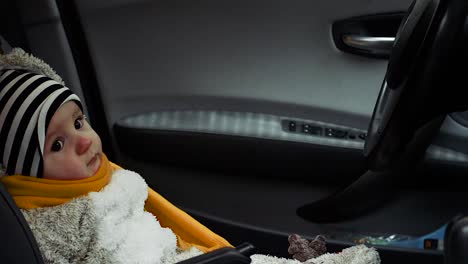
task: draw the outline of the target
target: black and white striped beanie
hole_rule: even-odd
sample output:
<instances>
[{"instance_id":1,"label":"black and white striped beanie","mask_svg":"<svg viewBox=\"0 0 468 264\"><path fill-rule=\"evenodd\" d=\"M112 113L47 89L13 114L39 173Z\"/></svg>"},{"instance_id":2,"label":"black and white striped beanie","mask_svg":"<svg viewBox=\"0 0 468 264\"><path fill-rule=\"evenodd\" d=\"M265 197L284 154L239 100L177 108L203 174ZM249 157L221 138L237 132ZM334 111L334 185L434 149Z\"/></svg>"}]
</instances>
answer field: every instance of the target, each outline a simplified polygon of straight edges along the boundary
<instances>
[{"instance_id":1,"label":"black and white striped beanie","mask_svg":"<svg viewBox=\"0 0 468 264\"><path fill-rule=\"evenodd\" d=\"M46 131L51 118L60 106L73 99L82 110L82 106L79 97L63 84L62 80L54 73L47 72L52 69L42 61L27 54L23 51L13 50L15 56L20 55L22 63L17 63L17 58L11 60L11 53L9 58L0 58L0 155L5 175L19 174L27 176L42 177L43 169L43 155ZM25 61L34 65L24 65Z\"/></svg>"}]
</instances>

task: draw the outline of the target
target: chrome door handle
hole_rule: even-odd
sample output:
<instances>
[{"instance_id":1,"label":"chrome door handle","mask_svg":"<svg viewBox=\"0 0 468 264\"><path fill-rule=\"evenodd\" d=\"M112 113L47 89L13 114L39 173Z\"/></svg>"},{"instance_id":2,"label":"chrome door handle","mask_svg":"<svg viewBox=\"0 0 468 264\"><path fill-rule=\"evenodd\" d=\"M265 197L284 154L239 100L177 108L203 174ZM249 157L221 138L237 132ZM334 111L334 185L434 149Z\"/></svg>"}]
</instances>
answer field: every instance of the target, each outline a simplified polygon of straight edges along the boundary
<instances>
[{"instance_id":1,"label":"chrome door handle","mask_svg":"<svg viewBox=\"0 0 468 264\"><path fill-rule=\"evenodd\" d=\"M367 53L378 55L384 55L388 56L391 52L395 38L396 37L373 37L358 35L343 35L342 38L343 43L349 47L353 48L358 49Z\"/></svg>"}]
</instances>

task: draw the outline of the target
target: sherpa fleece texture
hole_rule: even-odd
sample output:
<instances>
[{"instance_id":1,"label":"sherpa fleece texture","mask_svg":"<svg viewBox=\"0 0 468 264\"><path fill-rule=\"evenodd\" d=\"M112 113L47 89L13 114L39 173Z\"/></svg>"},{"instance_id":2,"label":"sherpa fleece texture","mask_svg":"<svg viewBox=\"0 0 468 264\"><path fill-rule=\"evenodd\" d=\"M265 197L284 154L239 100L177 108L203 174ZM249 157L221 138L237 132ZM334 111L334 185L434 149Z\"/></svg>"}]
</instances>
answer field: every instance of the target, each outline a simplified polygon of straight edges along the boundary
<instances>
[{"instance_id":1,"label":"sherpa fleece texture","mask_svg":"<svg viewBox=\"0 0 468 264\"><path fill-rule=\"evenodd\" d=\"M110 183L99 192L92 192L85 196L80 197L58 206L32 209L22 211L33 232L46 263L171 263L176 257L177 251L176 238L170 229L161 227L159 223L152 214L144 211L144 203L147 197L147 186L143 179L136 173L126 170L118 170L113 175ZM199 250L191 249L192 254L201 254Z\"/></svg>"},{"instance_id":2,"label":"sherpa fleece texture","mask_svg":"<svg viewBox=\"0 0 468 264\"><path fill-rule=\"evenodd\" d=\"M378 252L374 248L370 248L364 245L357 245L345 249L339 253L328 253L315 258L310 259L304 262L292 259L278 258L271 256L259 255L255 255L251 256L252 263L257 264L299 264L303 263L310 264L380 264L380 258Z\"/></svg>"},{"instance_id":3,"label":"sherpa fleece texture","mask_svg":"<svg viewBox=\"0 0 468 264\"><path fill-rule=\"evenodd\" d=\"M13 48L10 53L0 55L0 70L7 69L26 69L34 73L44 75L58 82L63 85L65 85L61 77L46 63L42 60L31 55L27 53L21 48Z\"/></svg>"}]
</instances>

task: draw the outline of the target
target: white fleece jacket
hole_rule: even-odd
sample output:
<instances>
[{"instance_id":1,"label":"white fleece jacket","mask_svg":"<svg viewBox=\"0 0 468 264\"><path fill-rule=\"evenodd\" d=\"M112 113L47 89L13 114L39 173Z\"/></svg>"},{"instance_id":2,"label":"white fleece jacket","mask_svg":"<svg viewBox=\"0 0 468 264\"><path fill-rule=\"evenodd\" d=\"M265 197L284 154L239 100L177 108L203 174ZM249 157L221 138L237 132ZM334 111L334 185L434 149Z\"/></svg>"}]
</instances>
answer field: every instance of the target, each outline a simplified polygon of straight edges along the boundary
<instances>
[{"instance_id":1,"label":"white fleece jacket","mask_svg":"<svg viewBox=\"0 0 468 264\"><path fill-rule=\"evenodd\" d=\"M46 263L152 263L171 264L203 253L195 248L184 251L179 250L176 245L176 238L170 229L161 227L156 218L150 213L144 211L144 203L147 197L147 185L141 176L134 172L126 170L117 170L113 175L110 183L99 192L92 192L85 196L80 197L58 206L25 210L22 211L36 239L44 259ZM327 254L306 262L318 264L344 263L363 264L375 264L380 263L378 254L374 249L363 246L356 246L345 250L340 254ZM262 255L253 255L252 264L296 264L301 262L294 260Z\"/></svg>"}]
</instances>

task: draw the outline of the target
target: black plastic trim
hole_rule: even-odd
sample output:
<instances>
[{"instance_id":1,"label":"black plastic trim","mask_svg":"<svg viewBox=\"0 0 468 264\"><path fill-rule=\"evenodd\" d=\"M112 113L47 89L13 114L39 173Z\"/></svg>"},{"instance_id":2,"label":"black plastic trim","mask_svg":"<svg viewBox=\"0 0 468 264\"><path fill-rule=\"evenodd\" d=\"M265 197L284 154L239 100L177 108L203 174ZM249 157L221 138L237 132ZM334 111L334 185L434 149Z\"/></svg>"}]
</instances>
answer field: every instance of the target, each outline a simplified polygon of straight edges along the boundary
<instances>
[{"instance_id":1,"label":"black plastic trim","mask_svg":"<svg viewBox=\"0 0 468 264\"><path fill-rule=\"evenodd\" d=\"M350 183L366 170L364 157L361 150L315 144L303 142L299 142L211 133L136 128L115 124L113 128L117 144L122 153L139 161L178 167L193 168L222 173L273 177L275 176L293 178L342 186ZM409 188L433 190L462 191L468 167L465 162L434 159L429 156L421 163L417 165L417 172L406 178L402 185ZM440 182L440 175L444 175L446 181ZM311 175L321 175L324 177L315 177Z\"/></svg>"},{"instance_id":2,"label":"black plastic trim","mask_svg":"<svg viewBox=\"0 0 468 264\"><path fill-rule=\"evenodd\" d=\"M325 146L288 141L276 140L243 136L185 131L177 131L135 128L123 126L117 124L113 127L119 149L125 154L137 160L142 161L167 164L179 167L199 168L231 174L240 172L246 174L261 175L271 177L275 176L282 177L286 176L290 178L298 177L302 178L322 172L327 172L326 176L320 178L325 182L338 182L345 184L365 169L365 161L361 150ZM316 161L313 166L309 165L312 160ZM340 164L340 166L330 166L330 164ZM315 182L319 180L313 177Z\"/></svg>"},{"instance_id":3,"label":"black plastic trim","mask_svg":"<svg viewBox=\"0 0 468 264\"><path fill-rule=\"evenodd\" d=\"M112 138L109 129L109 122L106 116L94 66L87 43L86 37L82 25L75 1L71 0L57 0L57 5L59 10L63 25L73 56L78 74L80 79L81 85L92 124L94 129L100 136L102 143L103 149L110 160L115 160L115 151L112 142Z\"/></svg>"},{"instance_id":4,"label":"black plastic trim","mask_svg":"<svg viewBox=\"0 0 468 264\"><path fill-rule=\"evenodd\" d=\"M210 252L187 259L176 263L179 264L250 264L251 262L250 256L255 252L255 247L248 243L244 243L235 248L228 247L220 248Z\"/></svg>"},{"instance_id":5,"label":"black plastic trim","mask_svg":"<svg viewBox=\"0 0 468 264\"><path fill-rule=\"evenodd\" d=\"M288 258L292 257L287 252L289 244L287 239L289 234L277 232L239 223L228 221L199 212L184 208L185 211L212 230L227 239L233 244L238 244L247 241L255 246L259 254L266 254ZM402 248L374 246L379 253L381 259L381 263L387 263L412 264L416 263L435 264L443 264L443 253L439 251L431 250L410 249ZM327 248L328 252L339 252L343 249L354 245L354 244L337 241L327 241ZM316 234L303 234L305 238L312 239Z\"/></svg>"}]
</instances>

